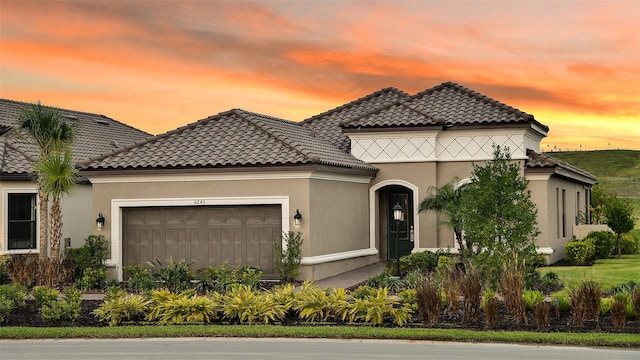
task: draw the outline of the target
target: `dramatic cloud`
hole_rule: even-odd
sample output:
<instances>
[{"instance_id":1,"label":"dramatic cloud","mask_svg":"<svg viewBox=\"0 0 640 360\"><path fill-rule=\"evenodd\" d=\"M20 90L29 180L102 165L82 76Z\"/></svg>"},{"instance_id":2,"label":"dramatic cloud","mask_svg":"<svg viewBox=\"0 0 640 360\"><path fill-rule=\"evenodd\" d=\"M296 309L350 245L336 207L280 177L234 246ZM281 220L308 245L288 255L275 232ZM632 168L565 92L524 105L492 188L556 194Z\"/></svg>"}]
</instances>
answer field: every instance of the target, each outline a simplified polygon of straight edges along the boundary
<instances>
[{"instance_id":1,"label":"dramatic cloud","mask_svg":"<svg viewBox=\"0 0 640 360\"><path fill-rule=\"evenodd\" d=\"M543 146L566 148L629 148L640 149L640 1L559 1L555 2L459 1L398 1L310 2L288 1L82 1L2 0L0 12L0 92L2 97L101 113L156 134L231 108L244 108L297 121L391 85L412 94L446 81L454 81L529 113L552 128Z\"/></svg>"}]
</instances>

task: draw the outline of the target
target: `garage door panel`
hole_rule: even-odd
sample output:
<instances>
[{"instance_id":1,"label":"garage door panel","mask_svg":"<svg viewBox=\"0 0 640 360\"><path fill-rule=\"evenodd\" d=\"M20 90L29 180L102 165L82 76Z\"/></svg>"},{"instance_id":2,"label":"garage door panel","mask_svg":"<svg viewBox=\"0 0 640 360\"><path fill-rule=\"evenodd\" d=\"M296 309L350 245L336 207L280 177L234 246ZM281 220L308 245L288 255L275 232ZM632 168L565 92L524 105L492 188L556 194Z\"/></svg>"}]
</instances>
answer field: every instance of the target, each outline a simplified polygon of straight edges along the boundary
<instances>
[{"instance_id":1,"label":"garage door panel","mask_svg":"<svg viewBox=\"0 0 640 360\"><path fill-rule=\"evenodd\" d=\"M194 269L205 266L218 266L224 264L231 266L251 265L260 267L267 275L273 275L273 238L280 238L281 228L281 205L248 205L246 206L220 206L141 208L123 209L123 260L125 265L143 264L156 258L165 263L171 256L174 260L187 259L194 261Z\"/></svg>"}]
</instances>

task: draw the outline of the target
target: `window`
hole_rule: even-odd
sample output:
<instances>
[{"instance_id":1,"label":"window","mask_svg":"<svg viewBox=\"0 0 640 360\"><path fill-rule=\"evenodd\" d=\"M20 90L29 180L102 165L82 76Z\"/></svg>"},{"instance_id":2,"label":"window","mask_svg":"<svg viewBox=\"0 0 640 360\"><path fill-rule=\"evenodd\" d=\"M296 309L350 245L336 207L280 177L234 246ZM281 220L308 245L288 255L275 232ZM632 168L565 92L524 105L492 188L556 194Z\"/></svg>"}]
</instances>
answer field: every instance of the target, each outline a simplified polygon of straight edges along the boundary
<instances>
[{"instance_id":1,"label":"window","mask_svg":"<svg viewBox=\"0 0 640 360\"><path fill-rule=\"evenodd\" d=\"M30 193L8 193L8 250L36 249L36 194Z\"/></svg>"},{"instance_id":2,"label":"window","mask_svg":"<svg viewBox=\"0 0 640 360\"><path fill-rule=\"evenodd\" d=\"M562 189L562 236L563 238L566 237L566 190L564 189Z\"/></svg>"}]
</instances>

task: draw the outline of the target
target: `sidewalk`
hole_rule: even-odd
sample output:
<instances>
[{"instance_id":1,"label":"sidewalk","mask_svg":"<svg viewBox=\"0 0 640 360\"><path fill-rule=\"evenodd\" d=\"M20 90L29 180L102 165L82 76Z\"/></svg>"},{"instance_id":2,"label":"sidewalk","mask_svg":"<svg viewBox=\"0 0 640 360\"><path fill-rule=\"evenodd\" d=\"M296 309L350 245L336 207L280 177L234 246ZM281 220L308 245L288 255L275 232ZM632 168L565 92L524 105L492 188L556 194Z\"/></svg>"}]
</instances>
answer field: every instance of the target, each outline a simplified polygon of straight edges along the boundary
<instances>
[{"instance_id":1,"label":"sidewalk","mask_svg":"<svg viewBox=\"0 0 640 360\"><path fill-rule=\"evenodd\" d=\"M369 278L383 272L385 268L385 262L380 261L376 263L327 278L315 281L314 283L322 288L330 287L339 288L347 288L365 281Z\"/></svg>"}]
</instances>

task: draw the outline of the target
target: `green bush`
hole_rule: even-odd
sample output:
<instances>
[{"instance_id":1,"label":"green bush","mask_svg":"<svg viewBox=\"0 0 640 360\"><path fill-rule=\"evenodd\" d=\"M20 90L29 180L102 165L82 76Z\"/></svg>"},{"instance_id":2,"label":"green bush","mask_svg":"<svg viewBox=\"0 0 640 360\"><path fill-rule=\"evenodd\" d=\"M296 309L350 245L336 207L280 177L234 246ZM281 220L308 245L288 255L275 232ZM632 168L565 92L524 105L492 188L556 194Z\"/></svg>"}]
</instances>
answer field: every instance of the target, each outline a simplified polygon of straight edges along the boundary
<instances>
[{"instance_id":1,"label":"green bush","mask_svg":"<svg viewBox=\"0 0 640 360\"><path fill-rule=\"evenodd\" d=\"M612 302L613 299L610 297L606 297L608 298L602 298L600 302L600 315L603 316L607 315L611 310Z\"/></svg>"},{"instance_id":2,"label":"green bush","mask_svg":"<svg viewBox=\"0 0 640 360\"><path fill-rule=\"evenodd\" d=\"M110 326L118 325L124 321L138 320L143 319L148 314L151 302L151 301L142 295L131 294L105 299L101 306L94 311L94 314L102 321L108 322Z\"/></svg>"},{"instance_id":3,"label":"green bush","mask_svg":"<svg viewBox=\"0 0 640 360\"><path fill-rule=\"evenodd\" d=\"M7 266L8 257L4 257L0 256L0 285L8 283L11 281L9 274L9 272Z\"/></svg>"},{"instance_id":4,"label":"green bush","mask_svg":"<svg viewBox=\"0 0 640 360\"><path fill-rule=\"evenodd\" d=\"M522 295L522 299L526 309L530 311L533 311L538 303L544 301L544 296L542 292L537 290L529 290L525 289Z\"/></svg>"},{"instance_id":5,"label":"green bush","mask_svg":"<svg viewBox=\"0 0 640 360\"><path fill-rule=\"evenodd\" d=\"M574 265L590 265L593 263L595 256L595 241L592 239L587 238L580 240L573 240L567 243L565 248L567 260L568 260Z\"/></svg>"},{"instance_id":6,"label":"green bush","mask_svg":"<svg viewBox=\"0 0 640 360\"><path fill-rule=\"evenodd\" d=\"M21 284L14 283L10 284L0 285L0 297L8 299L12 302L13 306L17 308L21 308L25 307L26 303L26 297L28 293L27 287Z\"/></svg>"},{"instance_id":7,"label":"green bush","mask_svg":"<svg viewBox=\"0 0 640 360\"><path fill-rule=\"evenodd\" d=\"M622 237L621 247L621 251L623 255L629 255L640 254L640 237L635 236L634 234L629 233L627 234L623 234Z\"/></svg>"},{"instance_id":8,"label":"green bush","mask_svg":"<svg viewBox=\"0 0 640 360\"><path fill-rule=\"evenodd\" d=\"M161 324L203 323L207 323L217 318L218 306L217 302L212 298L204 296L199 296L190 291L186 291L179 294L171 294L167 297L165 293L157 292L155 293L152 311L145 317L149 320L157 320Z\"/></svg>"},{"instance_id":9,"label":"green bush","mask_svg":"<svg viewBox=\"0 0 640 360\"><path fill-rule=\"evenodd\" d=\"M106 269L98 267L99 268L85 268L79 281L79 287L86 290L91 289L100 289L104 287L106 278Z\"/></svg>"},{"instance_id":10,"label":"green bush","mask_svg":"<svg viewBox=\"0 0 640 360\"><path fill-rule=\"evenodd\" d=\"M104 267L104 261L108 255L108 242L103 235L91 235L85 240L85 244L79 248L67 248L65 251L65 257L74 264L74 279L80 279L83 275L84 271L89 268L96 269L100 269Z\"/></svg>"},{"instance_id":11,"label":"green bush","mask_svg":"<svg viewBox=\"0 0 640 360\"><path fill-rule=\"evenodd\" d=\"M610 258L613 254L615 250L616 244L616 236L614 233L606 231L595 231L590 233L582 240L589 239L593 239L595 246L595 259L605 259Z\"/></svg>"},{"instance_id":12,"label":"green bush","mask_svg":"<svg viewBox=\"0 0 640 360\"><path fill-rule=\"evenodd\" d=\"M417 269L423 271L421 272L426 273L434 271L438 263L438 257L435 253L428 251L421 251L400 257L400 270L401 274L405 274Z\"/></svg>"},{"instance_id":13,"label":"green bush","mask_svg":"<svg viewBox=\"0 0 640 360\"><path fill-rule=\"evenodd\" d=\"M559 294L555 294L551 295L551 298L552 304L559 314L560 313L565 313L571 310L571 302L570 298L568 294L562 293L557 293Z\"/></svg>"},{"instance_id":14,"label":"green bush","mask_svg":"<svg viewBox=\"0 0 640 360\"><path fill-rule=\"evenodd\" d=\"M45 305L49 305L54 302L57 301L60 294L58 290L53 288L50 288L46 286L36 286L33 290L33 296L35 301L35 305L38 310Z\"/></svg>"},{"instance_id":15,"label":"green bush","mask_svg":"<svg viewBox=\"0 0 640 360\"><path fill-rule=\"evenodd\" d=\"M70 287L65 289L64 294L65 295L63 300L59 300L45 305L40 308L40 314L43 319L47 321L74 321L78 318L80 314L82 295L82 291L72 287Z\"/></svg>"},{"instance_id":16,"label":"green bush","mask_svg":"<svg viewBox=\"0 0 640 360\"><path fill-rule=\"evenodd\" d=\"M400 291L402 287L402 283L400 279L391 275L391 274L387 269L385 271L375 276L371 277L367 280L366 285L375 288L387 288L391 292L396 293Z\"/></svg>"},{"instance_id":17,"label":"green bush","mask_svg":"<svg viewBox=\"0 0 640 360\"><path fill-rule=\"evenodd\" d=\"M165 266L160 260L156 259L148 264L152 267L152 273L154 278L161 283L161 285L173 292L181 292L190 288L191 286L191 282L194 278L194 274L191 268L193 262L186 259L181 259L175 262L171 257Z\"/></svg>"},{"instance_id":18,"label":"green bush","mask_svg":"<svg viewBox=\"0 0 640 360\"><path fill-rule=\"evenodd\" d=\"M300 274L300 266L302 258L302 246L303 240L301 232L288 231L288 232L282 234L282 238L274 240L275 260L275 267L281 279L281 280L290 282L295 280Z\"/></svg>"},{"instance_id":19,"label":"green bush","mask_svg":"<svg viewBox=\"0 0 640 360\"><path fill-rule=\"evenodd\" d=\"M142 265L136 265L134 266L126 266L124 269L128 277L127 286L128 289L135 292L142 292L152 290L156 288L156 284L153 278L153 273Z\"/></svg>"}]
</instances>

